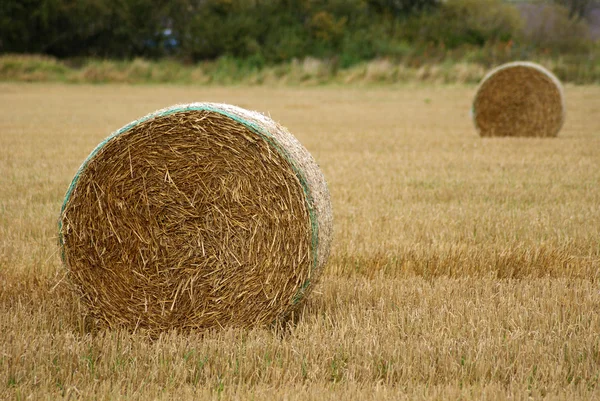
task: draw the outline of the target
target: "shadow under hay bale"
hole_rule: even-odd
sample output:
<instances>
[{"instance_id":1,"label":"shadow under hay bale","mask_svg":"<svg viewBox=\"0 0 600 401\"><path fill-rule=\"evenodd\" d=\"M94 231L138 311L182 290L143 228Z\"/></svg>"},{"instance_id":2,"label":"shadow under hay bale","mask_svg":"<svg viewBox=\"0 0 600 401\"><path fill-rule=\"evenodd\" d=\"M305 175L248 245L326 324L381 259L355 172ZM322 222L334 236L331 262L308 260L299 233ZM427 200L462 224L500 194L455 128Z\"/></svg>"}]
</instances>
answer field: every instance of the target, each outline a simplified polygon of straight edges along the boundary
<instances>
[{"instance_id":1,"label":"shadow under hay bale","mask_svg":"<svg viewBox=\"0 0 600 401\"><path fill-rule=\"evenodd\" d=\"M63 258L70 280L93 316L112 327L121 326L159 331L171 329L205 329L217 327L263 325L283 320L299 307L317 281L329 254L332 231L332 216L329 192L324 177L311 155L287 130L262 114L223 104L195 103L160 110L131 123L114 133L93 151L80 168L66 194L59 222L60 240Z\"/></svg>"},{"instance_id":2,"label":"shadow under hay bale","mask_svg":"<svg viewBox=\"0 0 600 401\"><path fill-rule=\"evenodd\" d=\"M550 72L541 66L531 62L513 62L501 66L489 72L480 83L473 103L472 114L473 120L477 130L481 136L548 137L553 137L557 136L564 122L565 116L565 107L562 87L559 80Z\"/></svg>"}]
</instances>

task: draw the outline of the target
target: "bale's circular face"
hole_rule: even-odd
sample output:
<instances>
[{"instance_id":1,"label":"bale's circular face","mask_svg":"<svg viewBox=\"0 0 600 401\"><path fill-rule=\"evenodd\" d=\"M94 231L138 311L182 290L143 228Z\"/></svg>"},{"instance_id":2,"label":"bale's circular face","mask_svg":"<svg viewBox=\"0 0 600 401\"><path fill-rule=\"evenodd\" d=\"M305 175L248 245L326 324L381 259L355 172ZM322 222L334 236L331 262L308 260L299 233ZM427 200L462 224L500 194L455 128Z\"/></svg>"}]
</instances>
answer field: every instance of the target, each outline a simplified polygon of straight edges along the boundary
<instances>
[{"instance_id":1,"label":"bale's circular face","mask_svg":"<svg viewBox=\"0 0 600 401\"><path fill-rule=\"evenodd\" d=\"M565 109L561 85L558 79L551 73L537 64L525 62L516 62L501 66L491 72L482 80L473 103L473 119L476 127L481 136L552 137L557 136L563 124L565 115Z\"/></svg>"},{"instance_id":2,"label":"bale's circular face","mask_svg":"<svg viewBox=\"0 0 600 401\"><path fill-rule=\"evenodd\" d=\"M243 326L267 324L285 316L299 304L315 281L328 253L331 219L329 198L324 179L310 156L287 131L262 115L230 106L195 104L163 110L123 128L98 147L82 166L66 196L62 211L60 232L63 256L70 278L92 314L109 325L164 330L172 328L208 328L232 325Z\"/></svg>"}]
</instances>

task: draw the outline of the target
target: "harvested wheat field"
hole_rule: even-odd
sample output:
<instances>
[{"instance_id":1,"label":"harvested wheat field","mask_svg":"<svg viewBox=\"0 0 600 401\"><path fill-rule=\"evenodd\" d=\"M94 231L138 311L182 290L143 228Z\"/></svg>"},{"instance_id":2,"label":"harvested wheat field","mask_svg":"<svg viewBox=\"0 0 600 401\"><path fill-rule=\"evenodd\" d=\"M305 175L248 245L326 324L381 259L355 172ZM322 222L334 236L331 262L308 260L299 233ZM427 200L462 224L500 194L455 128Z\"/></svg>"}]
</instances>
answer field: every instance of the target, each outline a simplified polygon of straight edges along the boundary
<instances>
[{"instance_id":1,"label":"harvested wheat field","mask_svg":"<svg viewBox=\"0 0 600 401\"><path fill-rule=\"evenodd\" d=\"M600 397L600 112L600 87L565 87L568 117L558 138L480 138L469 116L475 86L367 88L212 88L2 84L0 89L0 399L277 399L302 400L351 399L395 400L400 399L588 399ZM265 112L290 130L319 163L330 190L335 222L330 258L319 281L293 324L284 327L230 328L187 333L171 331L153 337L143 330L98 329L70 288L59 254L57 221L66 189L82 161L107 134L142 115L168 105L199 101L223 102Z\"/></svg>"}]
</instances>

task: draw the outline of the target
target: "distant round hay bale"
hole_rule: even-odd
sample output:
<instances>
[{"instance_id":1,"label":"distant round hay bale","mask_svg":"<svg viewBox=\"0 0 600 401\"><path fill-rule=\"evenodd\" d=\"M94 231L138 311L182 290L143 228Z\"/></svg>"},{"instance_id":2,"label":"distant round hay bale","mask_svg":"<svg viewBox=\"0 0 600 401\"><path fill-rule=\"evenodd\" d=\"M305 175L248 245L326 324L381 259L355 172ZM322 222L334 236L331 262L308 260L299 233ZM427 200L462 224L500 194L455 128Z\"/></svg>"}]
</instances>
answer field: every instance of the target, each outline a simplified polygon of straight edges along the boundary
<instances>
[{"instance_id":1,"label":"distant round hay bale","mask_svg":"<svg viewBox=\"0 0 600 401\"><path fill-rule=\"evenodd\" d=\"M551 137L557 136L564 122L565 116L565 109L563 91L560 81L549 71L542 66L529 62L513 62L501 66L489 72L481 82L473 103L472 114L473 120L480 136Z\"/></svg>"},{"instance_id":2,"label":"distant round hay bale","mask_svg":"<svg viewBox=\"0 0 600 401\"><path fill-rule=\"evenodd\" d=\"M311 155L287 130L262 114L225 104L193 103L159 110L121 128L100 144L83 163L67 191L60 216L59 227L62 256L70 279L92 315L112 327L121 326L159 331L171 329L205 329L217 327L262 325L285 319L299 306L317 281L328 257L332 232L332 215L329 192L324 177Z\"/></svg>"}]
</instances>

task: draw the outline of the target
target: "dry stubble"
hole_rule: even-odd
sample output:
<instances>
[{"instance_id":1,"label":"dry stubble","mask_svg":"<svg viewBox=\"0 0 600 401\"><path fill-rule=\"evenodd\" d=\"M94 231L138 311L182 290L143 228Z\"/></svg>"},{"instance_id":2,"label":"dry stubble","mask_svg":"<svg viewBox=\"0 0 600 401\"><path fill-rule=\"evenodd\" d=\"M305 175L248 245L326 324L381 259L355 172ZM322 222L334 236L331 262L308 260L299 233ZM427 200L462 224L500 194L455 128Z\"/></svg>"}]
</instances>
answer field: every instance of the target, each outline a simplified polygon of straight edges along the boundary
<instances>
[{"instance_id":1,"label":"dry stubble","mask_svg":"<svg viewBox=\"0 0 600 401\"><path fill-rule=\"evenodd\" d=\"M478 138L467 113L475 88L314 89L131 87L102 87L3 84L0 91L0 333L0 398L75 396L136 399L210 396L228 398L268 397L317 400L353 396L367 399L430 398L501 399L507 397L592 398L598 395L599 334L600 202L600 121L587 118L600 110L598 87L566 88L570 116L559 138L548 140L529 138ZM331 262L296 325L284 331L234 330L186 335L170 333L150 342L141 332L97 331L80 314L77 300L66 290L57 250L56 218L64 192L79 163L108 132L139 115L167 104L201 100L221 101L271 113L273 118L286 124L321 165L331 190L336 223Z\"/></svg>"}]
</instances>

